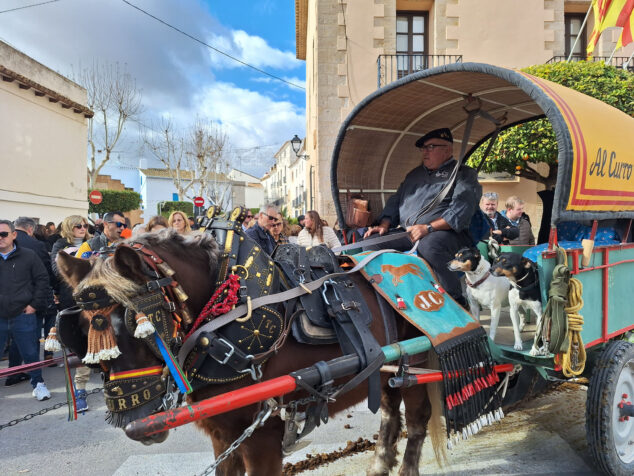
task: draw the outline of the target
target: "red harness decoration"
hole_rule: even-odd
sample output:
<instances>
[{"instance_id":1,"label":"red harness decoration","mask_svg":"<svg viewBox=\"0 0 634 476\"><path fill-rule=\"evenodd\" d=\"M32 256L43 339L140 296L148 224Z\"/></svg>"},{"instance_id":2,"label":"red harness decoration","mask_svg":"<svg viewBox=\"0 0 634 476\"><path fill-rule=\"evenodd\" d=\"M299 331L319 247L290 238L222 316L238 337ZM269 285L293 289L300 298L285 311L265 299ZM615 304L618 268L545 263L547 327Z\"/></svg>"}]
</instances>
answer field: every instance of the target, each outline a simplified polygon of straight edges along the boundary
<instances>
[{"instance_id":1,"label":"red harness decoration","mask_svg":"<svg viewBox=\"0 0 634 476\"><path fill-rule=\"evenodd\" d=\"M186 339L194 332L205 319L211 316L214 317L229 312L238 301L238 293L240 286L240 277L236 274L230 274L226 281L221 284L216 290L199 315L185 338ZM216 302L224 291L225 295L224 298L218 302Z\"/></svg>"}]
</instances>

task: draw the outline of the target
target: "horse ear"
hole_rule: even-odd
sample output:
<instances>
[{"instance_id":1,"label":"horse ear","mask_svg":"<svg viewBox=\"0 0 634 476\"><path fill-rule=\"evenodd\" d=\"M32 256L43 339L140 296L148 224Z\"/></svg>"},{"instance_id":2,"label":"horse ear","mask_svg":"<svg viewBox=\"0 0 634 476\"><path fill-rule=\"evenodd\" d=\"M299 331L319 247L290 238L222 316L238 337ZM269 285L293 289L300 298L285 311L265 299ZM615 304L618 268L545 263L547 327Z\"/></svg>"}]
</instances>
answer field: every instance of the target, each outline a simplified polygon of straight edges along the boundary
<instances>
[{"instance_id":1,"label":"horse ear","mask_svg":"<svg viewBox=\"0 0 634 476\"><path fill-rule=\"evenodd\" d=\"M62 251L57 254L56 260L58 271L66 282L74 289L85 277L91 269L91 264L88 259L75 258Z\"/></svg>"},{"instance_id":2,"label":"horse ear","mask_svg":"<svg viewBox=\"0 0 634 476\"><path fill-rule=\"evenodd\" d=\"M143 265L142 260L138 253L128 246L121 246L117 247L113 258L115 267L118 273L127 278L144 284L147 280L142 271L142 267Z\"/></svg>"}]
</instances>

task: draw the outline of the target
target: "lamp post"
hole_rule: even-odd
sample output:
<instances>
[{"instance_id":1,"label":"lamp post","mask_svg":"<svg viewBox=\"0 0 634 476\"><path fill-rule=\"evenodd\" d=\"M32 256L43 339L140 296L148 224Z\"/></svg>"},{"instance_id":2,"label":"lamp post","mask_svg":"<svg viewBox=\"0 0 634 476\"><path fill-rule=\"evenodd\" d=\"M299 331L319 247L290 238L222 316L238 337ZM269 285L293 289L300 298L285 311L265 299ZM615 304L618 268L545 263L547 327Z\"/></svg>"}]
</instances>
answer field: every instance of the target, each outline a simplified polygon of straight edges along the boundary
<instances>
[{"instance_id":1,"label":"lamp post","mask_svg":"<svg viewBox=\"0 0 634 476\"><path fill-rule=\"evenodd\" d=\"M290 142L296 157L308 161L309 159L309 154L299 154L301 149L302 141L297 135L294 135ZM310 207L311 211L314 207L313 202L314 197L313 194L313 166L311 163L309 170L309 183L310 203Z\"/></svg>"}]
</instances>

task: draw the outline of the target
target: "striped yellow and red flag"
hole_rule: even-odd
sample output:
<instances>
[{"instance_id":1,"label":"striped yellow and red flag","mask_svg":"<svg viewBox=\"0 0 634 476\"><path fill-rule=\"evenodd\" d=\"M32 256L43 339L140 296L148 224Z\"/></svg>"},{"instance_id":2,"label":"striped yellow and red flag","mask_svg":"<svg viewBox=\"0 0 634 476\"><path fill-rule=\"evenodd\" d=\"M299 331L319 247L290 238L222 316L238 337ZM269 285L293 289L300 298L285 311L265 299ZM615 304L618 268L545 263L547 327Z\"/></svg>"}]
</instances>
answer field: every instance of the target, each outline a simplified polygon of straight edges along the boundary
<instances>
[{"instance_id":1,"label":"striped yellow and red flag","mask_svg":"<svg viewBox=\"0 0 634 476\"><path fill-rule=\"evenodd\" d=\"M632 15L632 9L630 9L629 21L628 19L623 26L623 29L616 46L616 50L622 47L626 46L634 41L633 37L634 25L634 15Z\"/></svg>"},{"instance_id":2,"label":"striped yellow and red flag","mask_svg":"<svg viewBox=\"0 0 634 476\"><path fill-rule=\"evenodd\" d=\"M593 0L592 6L594 17L594 27L587 48L587 55L591 56L599 39L602 32L606 29L612 27L625 27L619 42L622 46L631 42L632 34L631 21L634 8L634 0Z\"/></svg>"}]
</instances>

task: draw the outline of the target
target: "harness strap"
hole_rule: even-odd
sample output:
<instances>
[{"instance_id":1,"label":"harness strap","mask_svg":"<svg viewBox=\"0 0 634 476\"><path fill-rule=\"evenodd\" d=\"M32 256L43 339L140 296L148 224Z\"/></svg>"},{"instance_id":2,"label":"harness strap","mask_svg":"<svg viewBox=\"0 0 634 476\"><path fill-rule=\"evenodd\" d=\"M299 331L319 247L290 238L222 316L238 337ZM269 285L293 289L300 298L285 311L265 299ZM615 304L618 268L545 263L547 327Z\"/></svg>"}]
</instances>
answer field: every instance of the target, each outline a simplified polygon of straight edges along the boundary
<instances>
[{"instance_id":1,"label":"harness strap","mask_svg":"<svg viewBox=\"0 0 634 476\"><path fill-rule=\"evenodd\" d=\"M364 267L371 261L383 253L395 251L388 249L382 249L374 252L358 263L355 267L348 271L325 275L317 280L305 283L303 286L299 286L279 293L262 296L251 300L251 309L254 310L265 305L283 302L316 290L320 288L324 282L334 277L343 276L356 272ZM197 329L183 344L178 354L178 360L182 365L185 361L186 357L193 348L200 334L204 332L211 332L225 325L246 314L248 310L247 305L240 305L222 316L220 316Z\"/></svg>"}]
</instances>

